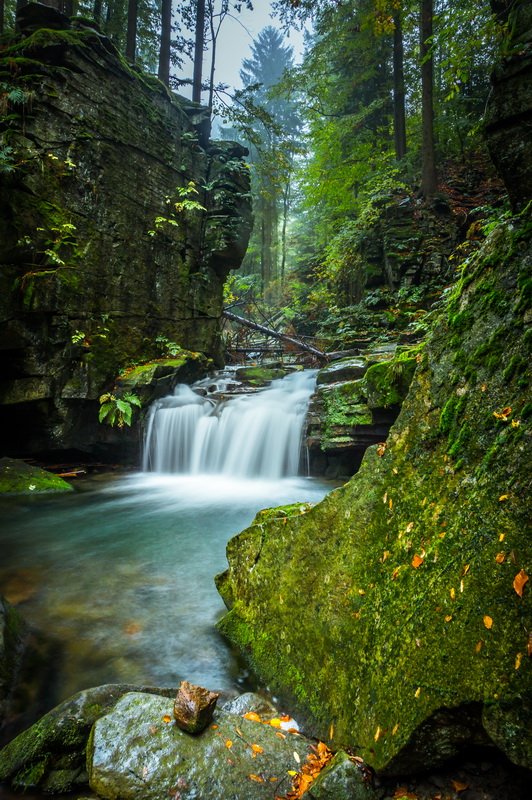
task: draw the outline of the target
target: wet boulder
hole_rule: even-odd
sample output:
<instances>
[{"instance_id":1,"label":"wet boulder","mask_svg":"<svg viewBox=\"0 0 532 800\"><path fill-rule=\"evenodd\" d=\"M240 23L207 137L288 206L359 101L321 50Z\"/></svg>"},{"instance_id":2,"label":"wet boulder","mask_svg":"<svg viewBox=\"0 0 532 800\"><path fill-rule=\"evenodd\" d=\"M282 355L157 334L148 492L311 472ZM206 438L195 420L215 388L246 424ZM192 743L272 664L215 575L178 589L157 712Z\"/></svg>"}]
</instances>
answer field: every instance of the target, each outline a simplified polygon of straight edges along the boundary
<instances>
[{"instance_id":1,"label":"wet boulder","mask_svg":"<svg viewBox=\"0 0 532 800\"><path fill-rule=\"evenodd\" d=\"M220 710L216 711L213 724L198 736L191 736L178 728L172 717L172 704L165 698L139 693L129 693L120 700L109 714L100 718L94 726L87 750L87 762L91 788L102 798L129 800L166 800L170 794L184 800L195 800L199 797L229 800L270 800L273 796L285 794L292 786L289 771L296 772L312 751L312 743L304 737L286 732L282 734L275 727Z\"/></svg>"},{"instance_id":2,"label":"wet boulder","mask_svg":"<svg viewBox=\"0 0 532 800\"><path fill-rule=\"evenodd\" d=\"M22 494L27 495L47 493L69 492L73 491L73 487L63 479L53 473L35 466L30 465L21 460L13 459L5 457L0 459L0 494Z\"/></svg>"}]
</instances>

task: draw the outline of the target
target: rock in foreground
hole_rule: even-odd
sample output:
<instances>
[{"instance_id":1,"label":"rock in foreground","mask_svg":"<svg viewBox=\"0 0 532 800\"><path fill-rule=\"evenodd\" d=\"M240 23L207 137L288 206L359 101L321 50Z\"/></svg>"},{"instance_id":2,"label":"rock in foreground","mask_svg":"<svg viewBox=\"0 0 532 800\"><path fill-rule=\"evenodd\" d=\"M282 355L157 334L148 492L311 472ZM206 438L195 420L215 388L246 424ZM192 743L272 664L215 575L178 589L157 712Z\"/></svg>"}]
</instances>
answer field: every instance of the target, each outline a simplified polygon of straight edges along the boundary
<instances>
[{"instance_id":1,"label":"rock in foreground","mask_svg":"<svg viewBox=\"0 0 532 800\"><path fill-rule=\"evenodd\" d=\"M23 461L9 458L0 458L0 494L33 494L66 492L73 491L73 487L59 476L38 467L29 465Z\"/></svg>"}]
</instances>

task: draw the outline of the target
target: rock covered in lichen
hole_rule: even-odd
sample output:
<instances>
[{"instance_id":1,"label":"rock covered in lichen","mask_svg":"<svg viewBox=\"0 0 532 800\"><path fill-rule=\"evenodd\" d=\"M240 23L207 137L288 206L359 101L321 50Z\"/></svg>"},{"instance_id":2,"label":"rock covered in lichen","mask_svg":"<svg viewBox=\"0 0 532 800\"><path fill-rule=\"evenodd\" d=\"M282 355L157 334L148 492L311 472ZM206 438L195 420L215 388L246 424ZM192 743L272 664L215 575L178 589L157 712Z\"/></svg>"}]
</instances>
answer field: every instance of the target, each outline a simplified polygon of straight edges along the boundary
<instances>
[{"instance_id":1,"label":"rock covered in lichen","mask_svg":"<svg viewBox=\"0 0 532 800\"><path fill-rule=\"evenodd\" d=\"M529 584L516 591L515 576L532 572L526 499L530 491L530 420L527 321L530 317L529 277L531 262L530 220L527 216L503 225L468 264L418 361L411 388L385 449L369 448L360 469L351 481L304 514L262 519L227 544L229 569L217 582L229 609L219 628L242 649L264 682L293 702L309 728L334 746L355 746L376 770L393 773L425 767L450 757L468 742L489 742L480 714L489 710L485 725L508 756L523 764L530 745L530 732L518 711L531 691L528 639L532 624Z\"/></svg>"}]
</instances>

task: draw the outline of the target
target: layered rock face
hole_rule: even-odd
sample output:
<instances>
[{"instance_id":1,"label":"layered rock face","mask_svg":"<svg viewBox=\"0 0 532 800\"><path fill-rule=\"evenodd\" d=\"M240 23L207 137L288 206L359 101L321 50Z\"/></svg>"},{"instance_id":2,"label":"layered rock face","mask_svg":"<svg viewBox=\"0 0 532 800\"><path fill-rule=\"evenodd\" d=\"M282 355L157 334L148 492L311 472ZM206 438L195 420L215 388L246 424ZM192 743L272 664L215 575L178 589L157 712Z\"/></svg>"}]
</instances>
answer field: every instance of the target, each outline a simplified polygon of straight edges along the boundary
<instances>
[{"instance_id":1,"label":"layered rock face","mask_svg":"<svg viewBox=\"0 0 532 800\"><path fill-rule=\"evenodd\" d=\"M31 4L21 10L19 37L3 51L1 63L3 100L9 112L2 131L4 175L0 189L1 345L4 365L0 383L1 423L10 447L22 452L78 447L95 450L105 437L97 422L98 396L112 385L119 368L167 354L165 346L173 343L221 360L219 327L223 282L229 270L240 265L250 229L249 182L240 145L209 142L205 136L205 110L173 95L157 80L135 72L122 60L109 41L83 21L69 20L52 9Z\"/></svg>"}]
</instances>

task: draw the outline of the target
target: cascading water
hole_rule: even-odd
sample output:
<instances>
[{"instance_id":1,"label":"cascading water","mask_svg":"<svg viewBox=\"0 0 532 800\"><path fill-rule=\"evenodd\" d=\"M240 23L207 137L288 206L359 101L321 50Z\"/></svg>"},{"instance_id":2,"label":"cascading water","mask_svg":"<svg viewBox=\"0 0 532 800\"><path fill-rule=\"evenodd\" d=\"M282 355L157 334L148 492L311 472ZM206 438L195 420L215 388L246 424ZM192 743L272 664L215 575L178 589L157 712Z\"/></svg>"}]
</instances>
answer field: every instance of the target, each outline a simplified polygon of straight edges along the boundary
<instances>
[{"instance_id":1,"label":"cascading water","mask_svg":"<svg viewBox=\"0 0 532 800\"><path fill-rule=\"evenodd\" d=\"M193 474L219 474L228 476L273 479L297 475L298 471L303 427L310 398L315 386L316 370L309 370L295 373L273 382L269 388L259 392L230 398L218 405L197 393L187 385L179 385L173 394L156 402L152 408L147 427L143 465L144 471Z\"/></svg>"}]
</instances>

